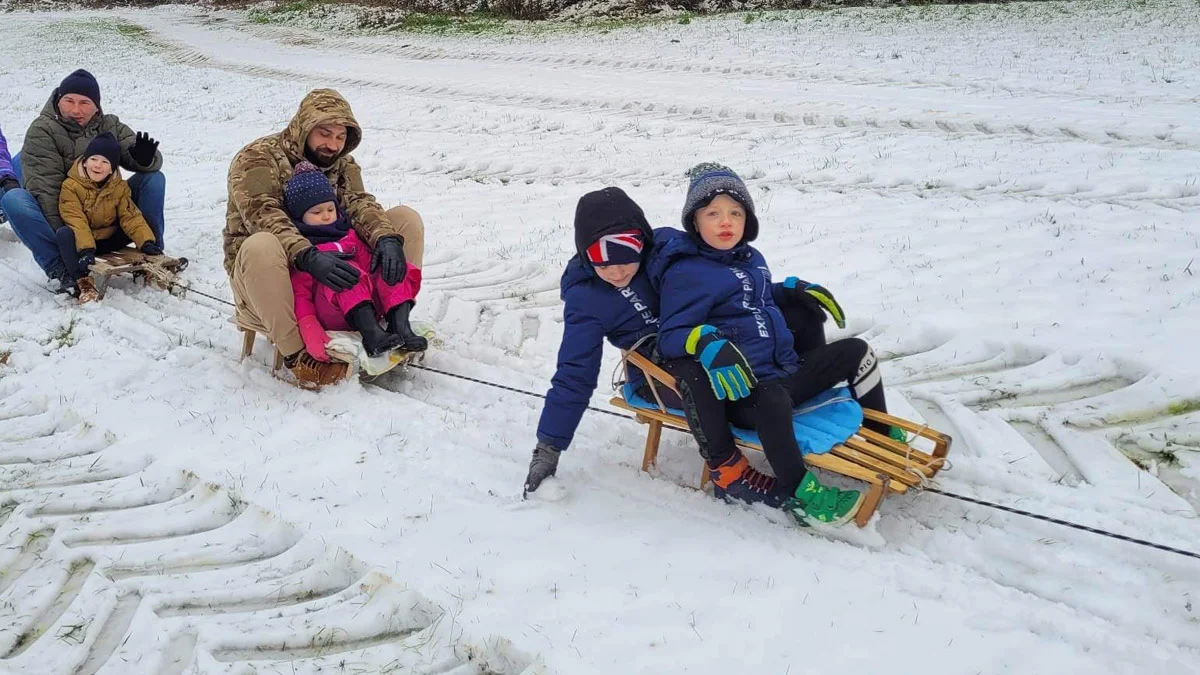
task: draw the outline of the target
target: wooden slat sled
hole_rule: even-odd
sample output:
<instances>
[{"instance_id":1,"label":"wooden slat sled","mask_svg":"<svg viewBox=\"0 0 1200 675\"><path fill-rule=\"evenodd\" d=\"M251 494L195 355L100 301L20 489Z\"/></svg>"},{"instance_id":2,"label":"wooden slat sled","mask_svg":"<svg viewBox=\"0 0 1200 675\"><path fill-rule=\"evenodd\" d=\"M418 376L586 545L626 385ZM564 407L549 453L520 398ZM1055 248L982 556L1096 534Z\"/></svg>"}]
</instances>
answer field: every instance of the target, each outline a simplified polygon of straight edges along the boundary
<instances>
[{"instance_id":1,"label":"wooden slat sled","mask_svg":"<svg viewBox=\"0 0 1200 675\"><path fill-rule=\"evenodd\" d=\"M252 355L258 333L254 328L241 324L231 317L230 322L235 324L243 335L242 347L239 362L243 361L248 357ZM394 352L394 367L406 366L423 361L425 352ZM284 366L284 357L277 347L274 347L272 371L278 371ZM353 368L347 371L347 380L359 374L359 372ZM336 353L331 352L332 357L347 361ZM432 332L426 330L425 337L432 337Z\"/></svg>"},{"instance_id":2,"label":"wooden slat sled","mask_svg":"<svg viewBox=\"0 0 1200 675\"><path fill-rule=\"evenodd\" d=\"M110 278L127 274L138 280L165 290L171 290L176 280L176 276L188 266L187 258L173 258L165 255L149 256L130 247L96 256L96 260L90 267L90 271L95 279L97 287L102 294Z\"/></svg>"},{"instance_id":3,"label":"wooden slat sled","mask_svg":"<svg viewBox=\"0 0 1200 675\"><path fill-rule=\"evenodd\" d=\"M901 418L871 410L863 409L865 418L904 429L911 436L926 438L935 445L931 453L914 449L910 443L901 442L863 427L853 436L827 453L805 455L805 462L810 466L865 482L868 486L866 497L854 521L860 528L865 526L885 496L890 493L902 494L911 489L919 489L924 481L931 479L943 468L952 440L948 435ZM621 396L614 396L610 402L613 406L632 412L638 421L648 425L642 469L647 472L655 465L663 426L689 432L686 420L667 411L660 401L658 411L634 407ZM639 352L627 352L628 366L639 368L647 377L652 387L664 386L678 393L674 378ZM739 448L762 452L760 445L737 440ZM708 481L708 471L702 468L700 487L704 488Z\"/></svg>"}]
</instances>

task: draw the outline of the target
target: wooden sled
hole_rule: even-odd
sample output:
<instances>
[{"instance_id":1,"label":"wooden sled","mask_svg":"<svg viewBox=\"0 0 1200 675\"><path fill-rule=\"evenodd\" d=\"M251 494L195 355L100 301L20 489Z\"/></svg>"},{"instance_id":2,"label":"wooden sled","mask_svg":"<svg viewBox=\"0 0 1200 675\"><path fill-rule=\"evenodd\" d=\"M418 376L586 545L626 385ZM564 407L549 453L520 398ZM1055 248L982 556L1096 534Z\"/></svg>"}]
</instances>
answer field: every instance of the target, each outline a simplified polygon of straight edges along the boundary
<instances>
[{"instance_id":1,"label":"wooden sled","mask_svg":"<svg viewBox=\"0 0 1200 675\"><path fill-rule=\"evenodd\" d=\"M131 248L124 248L116 251L99 255L89 269L96 283L97 288L102 296L110 279L115 276L130 275L136 281L170 291L174 286L177 275L187 267L189 261L185 258L174 258L164 255L151 256Z\"/></svg>"},{"instance_id":2,"label":"wooden sled","mask_svg":"<svg viewBox=\"0 0 1200 675\"><path fill-rule=\"evenodd\" d=\"M864 409L864 418L897 427L933 442L932 454L915 449L908 443L901 442L863 427L853 436L827 453L805 455L806 465L868 483L868 489L855 521L860 528L867 524L884 497L890 493L902 494L911 489L918 489L942 469L952 441L951 436L891 415ZM659 410L651 410L633 406L620 395L609 400L613 406L632 412L638 421L649 426L641 470L648 471L655 466L663 426L689 433L686 419L668 412L656 392ZM638 352L627 352L625 356L629 365L638 368L646 375L653 392L659 384L679 393L673 376ZM761 445L735 440L738 447L762 452ZM704 488L708 481L708 471L702 468L700 488Z\"/></svg>"},{"instance_id":3,"label":"wooden sled","mask_svg":"<svg viewBox=\"0 0 1200 675\"><path fill-rule=\"evenodd\" d=\"M389 366L386 371L376 373L370 377L378 377L398 367L420 362L424 357L425 352L394 352L389 355ZM239 362L244 361L248 356L252 355L257 335L257 330L236 322L232 317L230 321L236 325L243 334L242 348ZM272 371L278 371L283 367L284 357L276 346L274 350ZM331 357L353 364L352 359L348 359L336 351L329 351ZM347 380L359 373L352 368L347 370ZM432 339L432 330L421 331L427 338Z\"/></svg>"}]
</instances>

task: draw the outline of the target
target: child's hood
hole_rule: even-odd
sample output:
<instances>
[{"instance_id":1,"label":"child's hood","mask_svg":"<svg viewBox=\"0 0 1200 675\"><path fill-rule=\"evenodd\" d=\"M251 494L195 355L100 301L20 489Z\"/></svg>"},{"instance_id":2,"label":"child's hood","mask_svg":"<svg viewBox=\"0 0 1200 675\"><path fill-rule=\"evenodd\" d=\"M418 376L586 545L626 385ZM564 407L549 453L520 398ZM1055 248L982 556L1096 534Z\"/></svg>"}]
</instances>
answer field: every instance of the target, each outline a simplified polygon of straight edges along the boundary
<instances>
[{"instance_id":1,"label":"child's hood","mask_svg":"<svg viewBox=\"0 0 1200 675\"><path fill-rule=\"evenodd\" d=\"M661 228L656 231L656 244L646 265L651 282L656 291L660 291L665 275L672 264L684 258L703 257L724 264L729 264L750 259L754 250L744 242L727 251L717 250L701 243L697 237L683 231L672 228Z\"/></svg>"},{"instance_id":2,"label":"child's hood","mask_svg":"<svg viewBox=\"0 0 1200 675\"><path fill-rule=\"evenodd\" d=\"M642 234L644 241L644 252L654 245L654 234L641 208L620 188L609 187L585 194L578 202L574 223L577 258L586 264L587 260L586 249L603 235L635 229Z\"/></svg>"}]
</instances>

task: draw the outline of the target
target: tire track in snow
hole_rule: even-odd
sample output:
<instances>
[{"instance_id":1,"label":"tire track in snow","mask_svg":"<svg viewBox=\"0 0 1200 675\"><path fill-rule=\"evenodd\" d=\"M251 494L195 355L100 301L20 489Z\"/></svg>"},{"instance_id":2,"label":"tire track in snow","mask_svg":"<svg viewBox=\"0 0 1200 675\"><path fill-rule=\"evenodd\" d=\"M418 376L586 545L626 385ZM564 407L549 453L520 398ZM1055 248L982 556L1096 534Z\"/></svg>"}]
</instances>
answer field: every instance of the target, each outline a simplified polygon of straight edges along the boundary
<instances>
[{"instance_id":1,"label":"tire track in snow","mask_svg":"<svg viewBox=\"0 0 1200 675\"><path fill-rule=\"evenodd\" d=\"M1124 635L1143 636L1150 640L1169 640L1190 650L1200 651L1200 640L1187 629L1190 614L1179 597L1196 573L1188 561L1165 560L1122 543L1067 534L1054 526L987 516L934 496L917 494L888 498L876 526L889 544L905 554L947 570L965 571L1025 597L1035 596L1069 608L1079 622L1097 621ZM563 467L565 480L586 485L575 489L604 491L654 513L690 513L689 518L710 521L713 527L730 527L727 518L712 518L708 509L697 509L690 495L700 463L686 434L667 434L656 479L645 484L639 466L645 428L632 422L596 421L588 416L577 437L593 442L586 452L601 451L603 467ZM421 391L429 402L498 429L527 428L536 421L538 405L514 396L511 405L481 407L464 403L463 393L475 385L448 381L431 390ZM1110 598L1149 595L1164 603L1170 622L1148 621L1122 602L1108 602ZM1136 571L1130 574L1092 574L1082 581L1076 577L1093 568L1097 556L1134 559ZM1080 638L1060 625L1046 624L1041 630L1069 642ZM1180 523L1173 533L1185 542L1192 524ZM939 598L941 593L904 588L920 597ZM1020 495L1026 508L1030 506L1025 491L1005 494L1010 500ZM395 382L405 395L417 396L411 385ZM1012 536L1019 536L1029 547L1012 548ZM1061 495L1046 496L1035 491L1029 497L1038 502ZM493 457L496 462L513 461L506 455ZM1179 575L1163 583L1161 574ZM1101 649L1101 643L1090 642L1088 648ZM380 385L391 390L393 383L384 380ZM498 442L507 445L507 439L498 435Z\"/></svg>"},{"instance_id":2,"label":"tire track in snow","mask_svg":"<svg viewBox=\"0 0 1200 675\"><path fill-rule=\"evenodd\" d=\"M537 340L540 326L539 313L557 308L560 272L548 270L546 265L535 263L496 265L494 259L460 260L456 258L453 264L436 264L427 266L423 284L434 322L440 332L468 342L482 341L518 354L527 342ZM507 257L503 247L498 255Z\"/></svg>"},{"instance_id":3,"label":"tire track in snow","mask_svg":"<svg viewBox=\"0 0 1200 675\"><path fill-rule=\"evenodd\" d=\"M880 182L865 176L850 178L825 171L817 171L810 175L788 176L770 176L746 181L752 185L763 185L773 188L785 187L805 192L817 191L844 194L872 193L880 196L907 195L922 198L959 197L970 200L1004 198L1025 201L1046 201L1081 205L1102 204L1131 208L1152 205L1184 212L1200 210L1200 186L1183 183L1150 186L1126 184L1115 188L1097 184L1072 185L1069 189L1048 188L1040 181L1016 183L998 178L988 183L963 186L906 178ZM450 179L507 184L594 185L598 183L626 182L636 187L646 184L677 187L680 172L661 170L614 170L604 166L574 167L569 172L558 166L514 166L511 161L457 158L433 160L413 160L397 167L407 175L442 176Z\"/></svg>"},{"instance_id":4,"label":"tire track in snow","mask_svg":"<svg viewBox=\"0 0 1200 675\"><path fill-rule=\"evenodd\" d=\"M282 604L284 611L293 608L307 616L317 614L311 605L304 602L289 604L296 596L287 597L284 602L258 599L245 600L244 589L232 594L232 600L212 599L220 590L228 591L228 584L206 583L183 599L165 603L158 599L178 590L178 579L194 579L194 575L218 573L246 575L241 572L250 565L279 565L279 554L269 550L262 554L248 557L235 555L239 547L221 546L222 542L205 541L204 551L218 550L218 559L199 566L185 559L163 559L163 555L143 554L146 565L124 564L115 566L108 571L115 584L142 584L151 579L163 579L167 589L137 587L134 591L127 591L114 602L105 595L112 608L108 613L82 614L72 609L84 604L105 606L95 600L104 591L88 589L87 584L94 574L80 583L82 569L58 558L54 581L55 598L42 602L30 612L33 630L23 634L29 646L8 658L13 663L24 663L20 659L31 659L43 650L49 635L67 644L79 640L98 646L84 650L81 672L107 672L103 664L122 662L127 652L116 652L122 644L159 644L164 633L167 637L159 664L171 663L184 665L153 672L183 672L189 660L218 666L252 661L256 666L268 663L286 670L295 664L298 672L313 672L318 668L329 668L361 648L378 649L373 638L349 639L316 632L308 645L284 648L260 636L251 646L222 644L218 647L207 646L225 636L236 635L251 643L267 606L273 613ZM1190 644L1188 636L1177 636L1177 627L1149 628L1132 618L1115 617L1109 608L1081 603L1062 587L1054 587L1056 577L1047 579L1045 589L1040 582L1031 584L1008 576L1006 571L979 569L956 554L951 556L945 550L962 551L963 543L961 536L955 536L941 552L927 554L935 562L957 568L964 565L993 582L1027 594L1046 593L1046 597L1136 635L1144 633L1153 638L1173 639L1186 646ZM59 428L73 429L74 425L53 423L54 410L29 396L19 396L20 389L14 384L5 390L9 393L0 403L0 415L14 419L22 414L39 417L37 427L52 433ZM128 530L121 541L106 541L106 536L111 539L111 530L93 534L84 546L72 547L87 552L104 547L123 549L121 562L128 562L130 556L126 551L142 546L155 545L160 541ZM78 497L54 500L44 503L37 515L57 514L90 516L93 512L113 511L112 505L106 502L99 508L88 508L87 503L101 501L93 495L88 498ZM640 454L640 427L631 423L620 434L633 440L619 444L619 449L628 455L625 470L636 471L636 459ZM689 507L675 499L639 491L629 496L646 504L647 508L669 508L685 513ZM913 526L926 526L929 530L947 531L945 512L936 512L932 515L918 516ZM314 592L312 588L296 582L287 588L297 587L302 597L315 594L322 597L309 600L346 597L347 593L332 587ZM153 611L155 620L168 627L159 627L153 640L135 619L140 611L145 618L147 611ZM1011 551L1006 557L994 552L988 555L985 545L978 555L994 568L997 560L1003 559L1013 566L1022 559ZM69 518L54 519L56 531L42 535L46 541L63 542L63 548L71 548L65 542L67 535L58 533L62 522L72 525ZM624 480L615 475L592 477L613 490L628 488ZM384 644L404 644L419 631L406 638L399 634L383 636ZM911 522L906 504L892 500L899 508L900 522ZM1031 349L1022 360L1037 363L1045 358ZM142 472L126 479L138 478L138 483L157 484L163 480L141 478ZM76 594L76 602L63 603L64 589ZM118 509L122 524L133 522L128 511ZM147 495L138 495L127 500L134 503L152 501ZM257 530L255 540L269 539L278 536ZM270 598L281 597L279 585L268 588ZM154 502L157 515L167 501L160 497ZM97 493L103 486L90 483L83 488ZM200 628L171 630L183 623ZM193 527L182 536L194 537L199 528ZM104 527L92 518L87 527ZM205 514L183 511L184 515L200 517ZM174 504L187 503L176 496ZM218 533L227 528L218 528L207 532ZM667 488L673 496L678 496L674 488ZM238 507L245 514L249 509L242 505ZM473 406L471 413L478 415L479 411ZM1134 586L1145 585L1140 582L1129 582ZM105 645L115 645L111 653ZM179 542L173 542L172 549L178 548ZM298 575L309 568L292 572ZM920 350L912 350L913 355L921 354ZM114 491L125 495L126 489ZM159 516L154 526L162 524ZM150 610L151 606L167 608Z\"/></svg>"},{"instance_id":5,"label":"tire track in snow","mask_svg":"<svg viewBox=\"0 0 1200 675\"><path fill-rule=\"evenodd\" d=\"M608 101L519 94L490 95L438 85L412 85L361 78L315 76L299 71L233 63L208 54L153 31L146 40L181 64L210 67L253 76L391 90L518 108L525 111L550 110L604 114L593 133L621 134L650 119L665 122L650 133L658 137L697 137L743 138L754 134L756 140L792 141L795 126L836 129L869 128L886 133L890 124L871 117L854 118L842 115L779 113L772 117L752 111L664 105L630 101L618 107ZM1130 208L1146 203L1182 211L1200 210L1200 187L1183 182L1151 185L1082 183L1056 189L1038 181L1015 183L997 178L988 183L961 186L919 179L876 181L867 176L850 177L817 170L809 174L778 174L750 183L844 193L906 194L920 197L1005 198L1033 201L1115 205ZM602 182L652 183L675 186L679 172L639 168L614 170L602 164L519 164L507 159L441 156L398 164L395 168L408 174L507 184L591 184ZM1000 127L982 122L936 120L927 124L918 119L902 118L892 131L939 131L954 135L1010 135ZM1011 127L1026 139L1093 140L1092 135L1065 126L1039 131L1028 124ZM512 133L518 137L532 132L528 122L482 123L467 119L465 133ZM579 130L559 122L539 124L534 132L576 137ZM407 130L464 133L456 124L416 122ZM1119 131L1108 135L1127 147L1141 147ZM739 120L738 128L729 128L730 120Z\"/></svg>"},{"instance_id":6,"label":"tire track in snow","mask_svg":"<svg viewBox=\"0 0 1200 675\"><path fill-rule=\"evenodd\" d=\"M1033 466L1029 475L1074 486L1087 482L1118 492L1118 486L1148 498L1173 494L1178 496L1154 501L1160 509L1177 512L1200 511L1200 484L1177 471L1147 471L1148 464L1135 462L1137 443L1165 446L1165 438L1153 443L1153 433L1182 425L1189 430L1198 421L1188 408L1171 413L1172 404L1158 387L1156 376L1133 365L1116 362L1098 354L1069 356L1028 346L945 341L889 359L888 383L901 389L933 426L943 427L967 448L984 440L979 434L992 434L1008 443L1007 461L1018 470L1031 448L1045 463L1043 470ZM1187 451L1200 446L1185 432L1177 450ZM1137 410L1134 430L1122 410Z\"/></svg>"},{"instance_id":7,"label":"tire track in snow","mask_svg":"<svg viewBox=\"0 0 1200 675\"><path fill-rule=\"evenodd\" d=\"M115 472L104 468L121 464L108 456L119 450L111 433L93 432L107 443L84 448L71 412L6 383L0 393L0 416L9 431L33 420L23 436L48 448L58 443L60 453L80 452L64 459L8 455L0 471L0 595L0 664L22 673L149 673L218 672L239 665L301 673L327 672L349 664L375 673L386 667L410 672L531 674L543 670L503 639L481 646L460 643L460 632L443 619L444 610L377 570L371 570L343 550L324 545L318 534L302 534L277 516L245 502L232 491L182 471L135 463ZM79 471L83 459L93 475Z\"/></svg>"},{"instance_id":8,"label":"tire track in snow","mask_svg":"<svg viewBox=\"0 0 1200 675\"><path fill-rule=\"evenodd\" d=\"M660 72L705 75L714 74L768 80L774 82L817 83L833 82L853 86L869 86L935 90L989 97L1000 95L1010 98L1034 98L1067 101L1107 102L1114 97L1082 94L1078 91L995 83L994 79L971 78L955 75L940 77L893 77L828 69L810 65L763 64L719 66L700 64L690 60L611 58L587 54L563 54L542 52L508 53L478 49L459 49L383 42L381 38L347 37L288 27L199 18L197 24L231 29L274 42L312 46L326 51L335 50L367 55L386 55L414 61L434 61L441 60L587 68L604 71ZM1138 97L1140 101L1166 102L1187 105L1190 99L1173 96Z\"/></svg>"},{"instance_id":9,"label":"tire track in snow","mask_svg":"<svg viewBox=\"0 0 1200 675\"><path fill-rule=\"evenodd\" d=\"M140 41L156 48L173 61L183 65L211 68L257 77L289 81L306 81L325 86L337 85L525 109L583 112L614 117L700 122L728 127L736 121L735 130L713 130L714 137L737 138L754 129L770 130L783 137L798 128L856 129L881 132L912 131L957 137L1013 137L1031 140L1084 142L1101 146L1162 148L1186 150L1200 149L1195 143L1173 137L1169 130L1145 136L1114 129L1088 130L1064 126L1040 126L1030 122L1003 122L932 115L846 114L818 111L740 109L735 107L673 104L631 100L619 102L596 98L482 91L437 84L407 84L362 76L357 77L326 74L315 75L304 70L239 63L210 54L162 33L156 26L138 24L138 28L147 31Z\"/></svg>"}]
</instances>

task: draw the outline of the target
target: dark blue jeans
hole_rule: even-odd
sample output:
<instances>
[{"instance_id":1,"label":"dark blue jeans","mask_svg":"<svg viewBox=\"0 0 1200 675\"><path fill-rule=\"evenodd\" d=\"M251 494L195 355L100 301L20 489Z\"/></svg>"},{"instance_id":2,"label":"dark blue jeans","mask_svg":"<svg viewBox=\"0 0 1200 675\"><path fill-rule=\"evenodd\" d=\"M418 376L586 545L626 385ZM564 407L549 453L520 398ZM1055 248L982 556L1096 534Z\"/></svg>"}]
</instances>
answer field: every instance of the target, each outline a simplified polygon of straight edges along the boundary
<instances>
[{"instance_id":1,"label":"dark blue jeans","mask_svg":"<svg viewBox=\"0 0 1200 675\"><path fill-rule=\"evenodd\" d=\"M7 191L0 200L0 207L6 215L16 236L31 252L36 262L50 278L66 267L60 253L55 233L42 213L36 199L24 188ZM165 176L160 172L133 174L128 180L134 200L154 233L159 244L164 245ZM23 182L23 172L21 166L21 152L13 158L13 165L18 181Z\"/></svg>"},{"instance_id":2,"label":"dark blue jeans","mask_svg":"<svg viewBox=\"0 0 1200 675\"><path fill-rule=\"evenodd\" d=\"M61 257L67 271L71 278L79 279L89 274L88 268L80 265L74 230L65 226L58 229L55 233ZM95 255L101 255L122 249L132 243L128 236L123 232L119 230L109 238L96 241Z\"/></svg>"}]
</instances>

